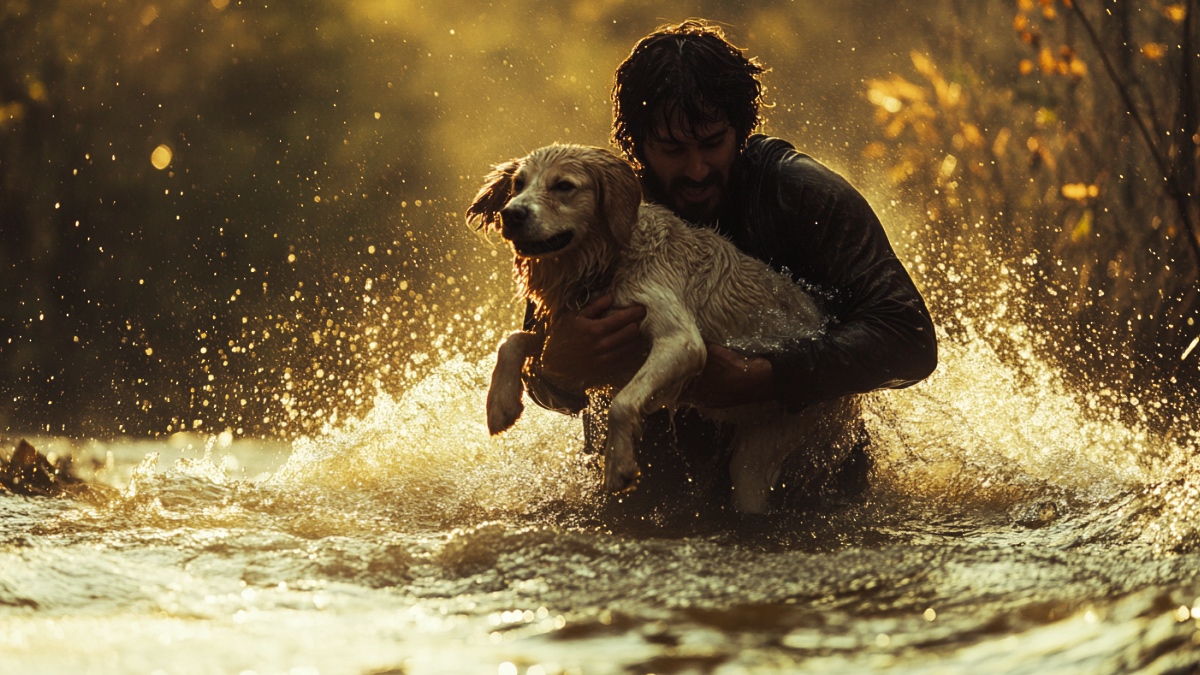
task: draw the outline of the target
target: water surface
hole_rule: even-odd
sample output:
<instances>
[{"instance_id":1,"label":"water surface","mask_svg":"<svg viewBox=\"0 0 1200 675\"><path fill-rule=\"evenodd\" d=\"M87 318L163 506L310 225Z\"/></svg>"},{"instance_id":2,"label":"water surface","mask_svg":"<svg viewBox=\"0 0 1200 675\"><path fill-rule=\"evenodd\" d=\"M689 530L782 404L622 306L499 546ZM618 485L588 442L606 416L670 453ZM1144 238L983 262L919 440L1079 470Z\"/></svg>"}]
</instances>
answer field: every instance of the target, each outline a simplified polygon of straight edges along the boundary
<instances>
[{"instance_id":1,"label":"water surface","mask_svg":"<svg viewBox=\"0 0 1200 675\"><path fill-rule=\"evenodd\" d=\"M943 364L930 380L911 389L869 397L865 413L877 460L871 488L859 498L762 518L619 501L601 494L595 458L580 454L579 421L532 408L509 434L489 439L482 411L488 364L452 358L399 396L379 395L370 415L330 423L322 433L291 443L181 434L157 441L32 439L41 451L72 455L93 485L111 486L71 498L0 497L0 673L587 673L962 672L985 673L1187 673L1200 671L1200 459L1193 436L1155 434L1116 415L1112 392L1067 393L1049 370L1007 368L984 344L943 342Z\"/></svg>"}]
</instances>

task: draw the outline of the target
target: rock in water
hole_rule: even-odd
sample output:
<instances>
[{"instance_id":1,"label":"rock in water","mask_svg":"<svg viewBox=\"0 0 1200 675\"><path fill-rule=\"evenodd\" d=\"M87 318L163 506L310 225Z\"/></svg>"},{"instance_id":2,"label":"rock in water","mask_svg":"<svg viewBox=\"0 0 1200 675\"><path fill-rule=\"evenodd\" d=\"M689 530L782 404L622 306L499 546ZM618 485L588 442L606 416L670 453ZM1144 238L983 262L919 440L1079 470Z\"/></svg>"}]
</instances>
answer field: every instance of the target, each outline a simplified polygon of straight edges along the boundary
<instances>
[{"instance_id":1,"label":"rock in water","mask_svg":"<svg viewBox=\"0 0 1200 675\"><path fill-rule=\"evenodd\" d=\"M69 458L52 463L23 438L17 446L8 462L0 461L0 486L14 493L30 496L58 496L69 486L80 484L82 480L74 473Z\"/></svg>"}]
</instances>

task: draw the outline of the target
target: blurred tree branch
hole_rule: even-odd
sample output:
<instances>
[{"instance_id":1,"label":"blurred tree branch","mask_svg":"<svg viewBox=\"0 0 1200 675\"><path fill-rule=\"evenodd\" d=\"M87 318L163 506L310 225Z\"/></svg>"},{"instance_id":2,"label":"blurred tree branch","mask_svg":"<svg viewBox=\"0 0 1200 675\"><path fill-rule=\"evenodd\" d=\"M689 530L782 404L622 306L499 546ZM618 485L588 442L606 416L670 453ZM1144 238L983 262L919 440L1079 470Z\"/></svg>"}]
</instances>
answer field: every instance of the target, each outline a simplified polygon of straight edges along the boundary
<instances>
[{"instance_id":1,"label":"blurred tree branch","mask_svg":"<svg viewBox=\"0 0 1200 675\"><path fill-rule=\"evenodd\" d=\"M1196 135L1200 135L1195 122L1200 116L1193 70L1194 28L1197 0L1189 0L1183 8L1184 15L1181 24L1181 61L1179 75L1178 131L1180 144L1173 164L1161 145L1161 135L1150 131L1142 114L1132 97L1130 85L1117 72L1100 37L1077 0L1064 0L1064 4L1078 17L1100 59L1109 78L1121 97L1127 113L1132 117L1166 184L1167 190L1175 205L1182 223L1187 231L1189 244L1196 261L1200 265L1200 228L1195 211L1196 196L1192 192L1197 175ZM1154 118L1153 98L1147 97Z\"/></svg>"},{"instance_id":2,"label":"blurred tree branch","mask_svg":"<svg viewBox=\"0 0 1200 675\"><path fill-rule=\"evenodd\" d=\"M1067 0L1017 0L1015 9L1010 2L952 3L957 12L930 13L930 49L913 53L914 78L898 73L867 81L867 99L874 104L881 135L865 149L866 159L883 162L890 179L919 205L928 233L912 263L930 290L927 297L939 323L953 335L984 337L1017 365L1034 355L1058 361L1093 387L1104 381L1119 392L1135 382L1190 392L1200 384L1200 368L1179 358L1194 337L1200 308L1200 200L1196 199L1198 111L1197 0L1106 3L1095 12ZM1011 26L1017 41L994 39Z\"/></svg>"}]
</instances>

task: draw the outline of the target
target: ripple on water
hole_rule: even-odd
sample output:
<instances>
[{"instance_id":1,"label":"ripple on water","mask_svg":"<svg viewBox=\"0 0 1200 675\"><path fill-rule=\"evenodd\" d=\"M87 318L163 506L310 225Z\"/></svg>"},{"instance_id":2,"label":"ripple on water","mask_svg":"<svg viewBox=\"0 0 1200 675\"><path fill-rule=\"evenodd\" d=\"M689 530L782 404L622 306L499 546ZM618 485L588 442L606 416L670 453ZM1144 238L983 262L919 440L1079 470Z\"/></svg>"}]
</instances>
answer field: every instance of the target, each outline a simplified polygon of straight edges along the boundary
<instances>
[{"instance_id":1,"label":"ripple on water","mask_svg":"<svg viewBox=\"0 0 1200 675\"><path fill-rule=\"evenodd\" d=\"M296 442L282 466L250 480L229 467L260 465L266 447L201 445L182 456L168 443L98 449L134 460L102 469L123 492L110 501L0 499L0 659L25 673L109 663L117 670L195 665L196 670L273 672L307 666L329 674L379 671L495 673L502 662L517 671L653 672L764 671L848 672L884 667L901 672L1185 671L1200 666L1195 614L1200 615L1196 453L1187 446L1093 412L1069 394L1035 377L1023 384L983 347L948 344L939 374L915 389L872 397L866 407L877 460L873 487L861 498L816 509L756 518L721 512L666 517L599 494L596 461L580 455L578 422L531 407L512 433L489 438L481 415L488 363L453 359L399 396L380 394L371 413ZM175 457L163 469L147 450Z\"/></svg>"}]
</instances>

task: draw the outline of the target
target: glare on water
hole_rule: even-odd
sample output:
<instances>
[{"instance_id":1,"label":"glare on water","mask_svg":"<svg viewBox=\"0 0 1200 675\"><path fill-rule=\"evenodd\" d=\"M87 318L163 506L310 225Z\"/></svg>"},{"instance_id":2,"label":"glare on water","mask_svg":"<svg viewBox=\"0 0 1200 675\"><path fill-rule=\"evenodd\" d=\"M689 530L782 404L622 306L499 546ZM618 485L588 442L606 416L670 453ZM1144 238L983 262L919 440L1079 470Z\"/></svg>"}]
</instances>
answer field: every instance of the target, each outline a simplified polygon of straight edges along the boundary
<instances>
[{"instance_id":1,"label":"glare on water","mask_svg":"<svg viewBox=\"0 0 1200 675\"><path fill-rule=\"evenodd\" d=\"M597 459L583 454L579 421L530 406L513 431L491 439L481 416L490 361L450 357L396 396L379 391L370 410L287 445L184 433L162 442L120 442L73 447L66 439L38 439L42 449L97 459L93 480L120 488L119 496L79 500L0 500L5 527L0 557L0 655L11 672L122 671L295 673L436 672L721 672L806 670L829 672L884 667L917 673L948 668L985 672L1164 669L1198 662L1200 591L1196 578L1200 483L1193 446L1125 422L1055 384L1054 373L1008 367L982 342L943 339L943 363L933 378L909 390L872 395L866 413L877 459L873 486L862 500L820 511L711 523L645 523L599 491Z\"/></svg>"}]
</instances>

